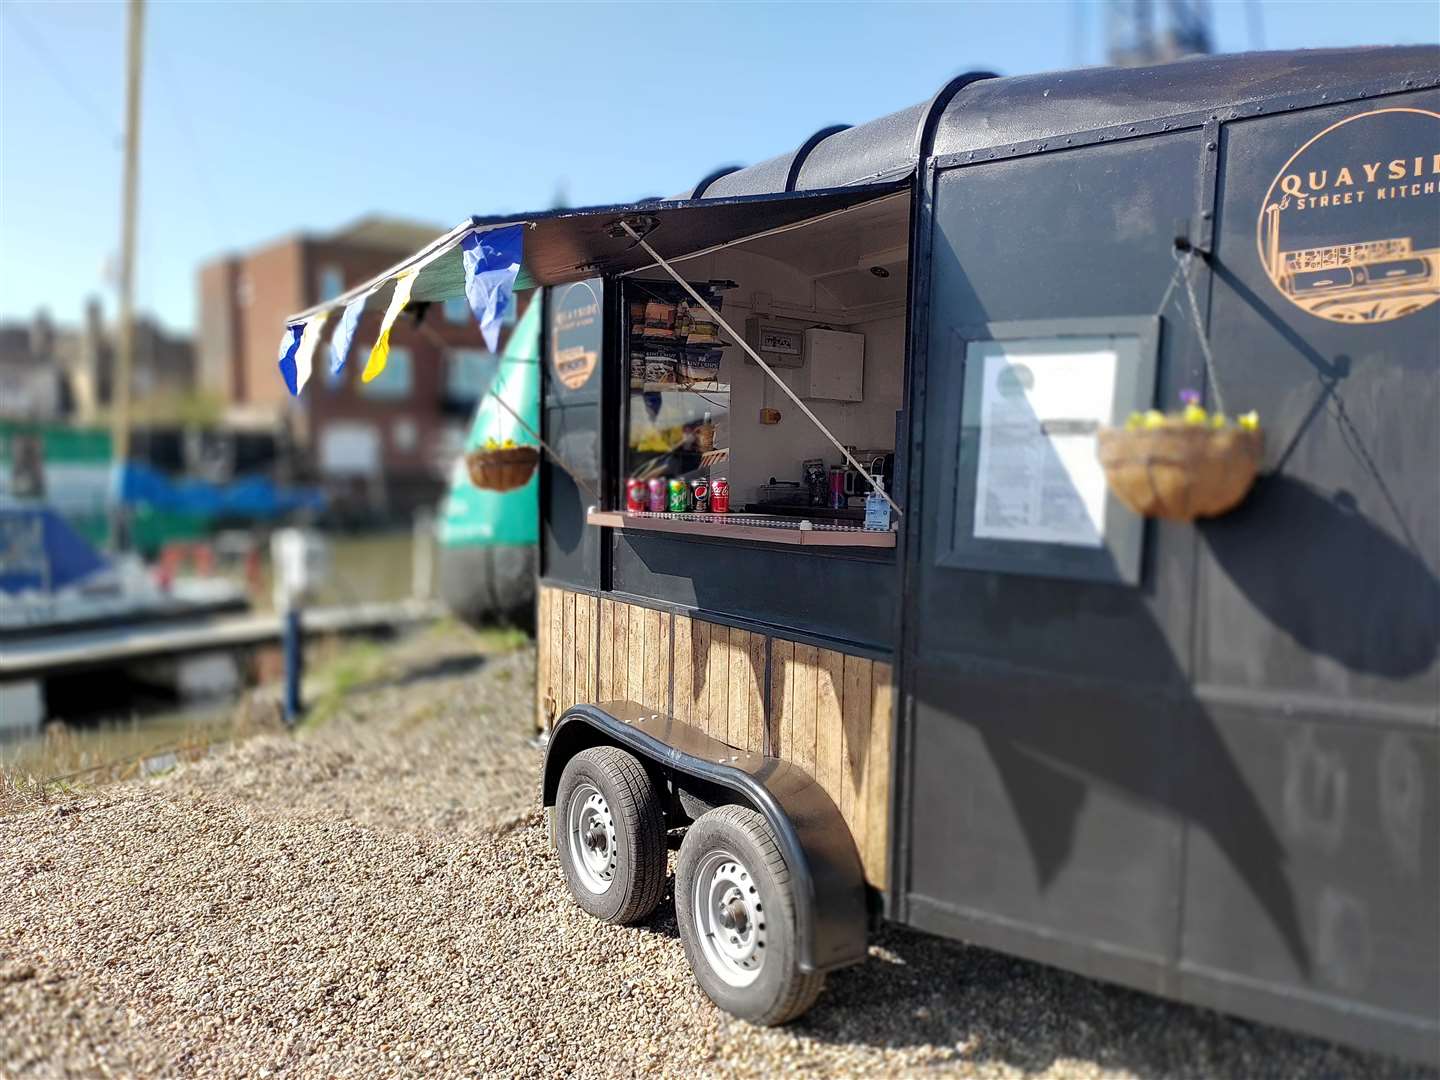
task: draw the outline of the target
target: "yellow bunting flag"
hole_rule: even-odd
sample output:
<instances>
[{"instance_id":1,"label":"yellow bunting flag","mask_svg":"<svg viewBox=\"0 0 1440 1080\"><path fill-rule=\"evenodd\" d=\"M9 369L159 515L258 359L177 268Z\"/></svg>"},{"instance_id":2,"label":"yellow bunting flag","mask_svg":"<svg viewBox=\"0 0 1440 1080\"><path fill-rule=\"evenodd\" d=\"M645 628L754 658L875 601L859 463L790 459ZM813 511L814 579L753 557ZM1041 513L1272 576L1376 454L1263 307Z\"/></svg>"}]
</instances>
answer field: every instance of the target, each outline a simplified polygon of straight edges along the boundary
<instances>
[{"instance_id":1,"label":"yellow bunting flag","mask_svg":"<svg viewBox=\"0 0 1440 1080\"><path fill-rule=\"evenodd\" d=\"M362 381L368 383L378 376L385 369L390 348L390 334L396 319L409 301L416 274L413 270L396 278L394 291L383 318L379 333L362 374Z\"/></svg>"}]
</instances>

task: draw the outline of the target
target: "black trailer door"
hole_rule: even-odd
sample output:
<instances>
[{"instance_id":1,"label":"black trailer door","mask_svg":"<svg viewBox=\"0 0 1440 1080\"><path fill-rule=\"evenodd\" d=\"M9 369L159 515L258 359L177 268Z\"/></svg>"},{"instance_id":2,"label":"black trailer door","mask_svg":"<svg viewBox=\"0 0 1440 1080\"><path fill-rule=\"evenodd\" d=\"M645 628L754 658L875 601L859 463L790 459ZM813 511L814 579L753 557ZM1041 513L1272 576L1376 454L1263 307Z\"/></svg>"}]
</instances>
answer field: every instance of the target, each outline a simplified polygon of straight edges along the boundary
<instances>
[{"instance_id":1,"label":"black trailer door","mask_svg":"<svg viewBox=\"0 0 1440 1080\"><path fill-rule=\"evenodd\" d=\"M1440 1044L1440 802L1437 785L1440 611L1440 413L1439 175L1389 179L1387 172L1439 170L1440 105L1430 92L1387 100L1398 112L1363 102L939 171L933 205L928 334L912 395L920 504L908 543L896 886L899 917L917 926L1213 1007L1395 1052L1434 1057ZM1216 221L1214 258L1194 276L1227 408L1259 410L1267 432L1267 473L1237 513L1199 525L1136 521L1106 505L1096 544L1089 476L1064 447L1094 415L1094 384L1107 383L1116 418L1135 401L1173 407L1182 388L1206 389L1194 317L1181 287L1153 320L1174 278L1175 223ZM1306 141L1334 128L1334 146Z\"/></svg>"},{"instance_id":2,"label":"black trailer door","mask_svg":"<svg viewBox=\"0 0 1440 1080\"><path fill-rule=\"evenodd\" d=\"M941 171L935 184L929 344L914 450L922 467L918 546L909 562L908 714L905 791L904 918L918 926L1142 986L1161 988L1176 938L1182 834L1173 795L1190 650L1191 614L1178 590L1159 586L1186 578L1193 556L1193 534L1182 528L1154 528L1138 561L1144 530L1122 521L1120 551L1087 544L1077 504L1053 485L1064 463L1037 478L1036 498L1052 509L1005 505L1004 483L1025 466L996 439L986 446L986 475L979 472L979 420L1004 422L1006 401L1019 408L1071 368L1080 371L1077 394L1094 378L1114 382L1118 400L1173 396L1200 371L1194 339L1183 324L1153 320L1173 270L1174 222L1196 214L1203 144L1199 130ZM1005 337L1029 362L1012 364L1010 392L983 377L1004 359ZM1234 769L1217 760L1216 785L1234 784ZM1112 344L1126 352L1120 371L1103 358Z\"/></svg>"}]
</instances>

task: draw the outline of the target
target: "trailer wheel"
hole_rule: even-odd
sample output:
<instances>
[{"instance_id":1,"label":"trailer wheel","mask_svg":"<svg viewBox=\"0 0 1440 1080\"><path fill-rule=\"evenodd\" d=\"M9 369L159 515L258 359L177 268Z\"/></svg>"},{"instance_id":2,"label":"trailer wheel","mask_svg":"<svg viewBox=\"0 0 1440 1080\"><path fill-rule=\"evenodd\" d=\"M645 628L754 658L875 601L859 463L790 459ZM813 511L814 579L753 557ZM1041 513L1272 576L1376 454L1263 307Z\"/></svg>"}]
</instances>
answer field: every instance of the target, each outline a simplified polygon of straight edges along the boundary
<instances>
[{"instance_id":1,"label":"trailer wheel","mask_svg":"<svg viewBox=\"0 0 1440 1080\"><path fill-rule=\"evenodd\" d=\"M637 757L613 746L598 746L580 752L567 763L559 781L556 803L557 845L565 881L579 906L596 918L616 925L641 921L653 912L663 896L667 865L664 807L660 793Z\"/></svg>"},{"instance_id":2,"label":"trailer wheel","mask_svg":"<svg viewBox=\"0 0 1440 1080\"><path fill-rule=\"evenodd\" d=\"M824 974L802 973L798 968L794 899L788 869L770 826L760 814L746 807L730 805L706 812L690 827L681 846L677 862L675 898L680 933L691 969L705 994L722 1010L761 1026L779 1025L800 1016L812 1006L824 984Z\"/></svg>"}]
</instances>

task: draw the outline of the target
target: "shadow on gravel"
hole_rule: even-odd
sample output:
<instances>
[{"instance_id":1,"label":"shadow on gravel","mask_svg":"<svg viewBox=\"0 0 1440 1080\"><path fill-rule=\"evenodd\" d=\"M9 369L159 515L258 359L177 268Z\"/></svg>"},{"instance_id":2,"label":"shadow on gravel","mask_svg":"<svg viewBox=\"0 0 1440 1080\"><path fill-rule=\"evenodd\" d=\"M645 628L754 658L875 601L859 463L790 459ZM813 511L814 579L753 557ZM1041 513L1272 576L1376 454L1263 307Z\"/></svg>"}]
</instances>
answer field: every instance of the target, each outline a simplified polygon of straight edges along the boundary
<instances>
[{"instance_id":1,"label":"shadow on gravel","mask_svg":"<svg viewBox=\"0 0 1440 1080\"><path fill-rule=\"evenodd\" d=\"M661 937L678 940L679 935L674 903L674 876L672 872L667 877L663 897L653 914L644 922L634 925L631 929Z\"/></svg>"},{"instance_id":2,"label":"shadow on gravel","mask_svg":"<svg viewBox=\"0 0 1440 1080\"><path fill-rule=\"evenodd\" d=\"M488 663L490 657L469 653L442 656L428 663L417 665L396 676L374 679L354 688L355 691L371 691L386 688L400 688L439 679L455 678L477 672Z\"/></svg>"},{"instance_id":3,"label":"shadow on gravel","mask_svg":"<svg viewBox=\"0 0 1440 1080\"><path fill-rule=\"evenodd\" d=\"M816 1008L794 1025L794 1032L827 1043L865 1042L878 1047L936 1046L936 1062L1002 1063L1029 1073L1044 1071L1060 1059L1075 1059L1149 1078L1249 1078L1312 1075L1436 1080L1440 1073L1420 1066L1359 1052L1084 978L1034 963L891 926L871 938L880 952L863 965L833 973Z\"/></svg>"}]
</instances>

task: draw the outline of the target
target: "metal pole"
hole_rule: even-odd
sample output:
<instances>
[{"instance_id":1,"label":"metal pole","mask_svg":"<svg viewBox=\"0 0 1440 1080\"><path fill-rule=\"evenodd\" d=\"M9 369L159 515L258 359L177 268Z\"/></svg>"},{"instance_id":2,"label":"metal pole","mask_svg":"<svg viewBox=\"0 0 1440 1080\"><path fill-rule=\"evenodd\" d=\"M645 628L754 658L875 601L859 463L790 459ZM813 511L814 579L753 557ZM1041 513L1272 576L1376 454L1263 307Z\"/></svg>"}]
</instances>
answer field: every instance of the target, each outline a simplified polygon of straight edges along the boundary
<instances>
[{"instance_id":1,"label":"metal pole","mask_svg":"<svg viewBox=\"0 0 1440 1080\"><path fill-rule=\"evenodd\" d=\"M130 447L130 403L134 347L133 303L134 299L134 274L138 186L144 17L144 0L129 0L125 144L122 201L122 229L119 278L118 346L112 385L112 454L117 477L127 461ZM112 540L119 541L119 487L116 483L112 496L116 503L112 520Z\"/></svg>"},{"instance_id":2,"label":"metal pole","mask_svg":"<svg viewBox=\"0 0 1440 1080\"><path fill-rule=\"evenodd\" d=\"M434 577L436 518L431 509L425 508L417 511L412 523L412 598L417 601L427 601L434 596Z\"/></svg>"},{"instance_id":3,"label":"metal pole","mask_svg":"<svg viewBox=\"0 0 1440 1080\"><path fill-rule=\"evenodd\" d=\"M284 664L284 716L287 726L293 728L302 715L301 684L304 663L301 609L297 600L286 608L283 614L283 631L282 644Z\"/></svg>"}]
</instances>

